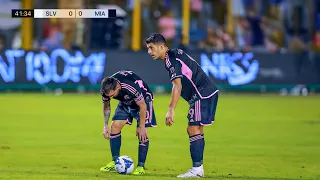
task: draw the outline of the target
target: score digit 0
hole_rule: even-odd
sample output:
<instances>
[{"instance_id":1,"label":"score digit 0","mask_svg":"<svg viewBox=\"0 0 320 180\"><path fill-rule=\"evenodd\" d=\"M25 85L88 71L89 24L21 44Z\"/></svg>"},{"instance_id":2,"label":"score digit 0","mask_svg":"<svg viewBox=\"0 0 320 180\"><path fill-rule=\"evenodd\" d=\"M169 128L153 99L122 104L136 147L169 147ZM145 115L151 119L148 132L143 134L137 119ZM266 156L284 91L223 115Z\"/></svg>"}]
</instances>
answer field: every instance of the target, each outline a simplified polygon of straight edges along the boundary
<instances>
[{"instance_id":1,"label":"score digit 0","mask_svg":"<svg viewBox=\"0 0 320 180\"><path fill-rule=\"evenodd\" d=\"M72 16L73 13L71 12L73 11L69 11L69 16Z\"/></svg>"},{"instance_id":2,"label":"score digit 0","mask_svg":"<svg viewBox=\"0 0 320 180\"><path fill-rule=\"evenodd\" d=\"M82 16L82 11L79 11L78 14L78 16Z\"/></svg>"}]
</instances>

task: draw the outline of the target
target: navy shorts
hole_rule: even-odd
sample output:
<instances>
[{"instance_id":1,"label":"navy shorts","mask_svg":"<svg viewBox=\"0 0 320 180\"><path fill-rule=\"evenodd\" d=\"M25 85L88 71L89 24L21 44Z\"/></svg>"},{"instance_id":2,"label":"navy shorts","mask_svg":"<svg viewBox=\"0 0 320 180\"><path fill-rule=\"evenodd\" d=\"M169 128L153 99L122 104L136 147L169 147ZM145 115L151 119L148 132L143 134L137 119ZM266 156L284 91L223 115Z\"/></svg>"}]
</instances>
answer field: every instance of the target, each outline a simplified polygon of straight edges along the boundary
<instances>
[{"instance_id":1,"label":"navy shorts","mask_svg":"<svg viewBox=\"0 0 320 180\"><path fill-rule=\"evenodd\" d=\"M187 118L188 118L189 122L189 126L197 126L199 125L204 126L208 126L212 124L214 122L215 118L216 111L218 99L218 92L211 97L206 99L200 99L190 104L190 106Z\"/></svg>"},{"instance_id":2,"label":"navy shorts","mask_svg":"<svg viewBox=\"0 0 320 180\"><path fill-rule=\"evenodd\" d=\"M137 127L139 127L140 111L140 109L133 109L129 106L123 104L120 101L115 111L115 113L112 119L113 120L126 120L127 122L127 124L132 125L133 119L134 117L137 121ZM146 117L147 115L146 120L145 127L153 127L157 126L156 119L153 107L152 101L148 103L146 103L147 106Z\"/></svg>"}]
</instances>

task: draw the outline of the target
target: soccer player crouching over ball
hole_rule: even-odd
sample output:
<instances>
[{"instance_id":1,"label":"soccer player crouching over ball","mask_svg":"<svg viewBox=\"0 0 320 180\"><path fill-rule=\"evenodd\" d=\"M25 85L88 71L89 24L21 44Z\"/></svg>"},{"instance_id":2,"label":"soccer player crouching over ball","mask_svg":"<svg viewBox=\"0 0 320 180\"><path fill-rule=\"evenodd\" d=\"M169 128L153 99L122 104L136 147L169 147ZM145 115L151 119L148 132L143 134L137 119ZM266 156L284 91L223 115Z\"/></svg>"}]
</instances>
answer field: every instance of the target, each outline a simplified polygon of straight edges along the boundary
<instances>
[{"instance_id":1,"label":"soccer player crouching over ball","mask_svg":"<svg viewBox=\"0 0 320 180\"><path fill-rule=\"evenodd\" d=\"M121 138L121 129L127 124L131 125L134 117L137 121L137 125L136 136L138 136L139 143L138 156L138 162L137 167L133 173L133 174L138 175L145 174L144 166L146 159L149 145L149 141L147 131L147 127L154 127L157 125L154 111L152 103L153 99L153 94L146 83L137 75L132 71L120 71L109 77L107 77L102 80L101 87L101 92L103 104L104 120L104 129L103 134L106 139L110 140L110 145L112 157L112 161L99 170L107 172L115 171L115 160L120 156ZM112 120L111 128L108 126L111 109L110 104L111 98L119 100L119 102Z\"/></svg>"}]
</instances>

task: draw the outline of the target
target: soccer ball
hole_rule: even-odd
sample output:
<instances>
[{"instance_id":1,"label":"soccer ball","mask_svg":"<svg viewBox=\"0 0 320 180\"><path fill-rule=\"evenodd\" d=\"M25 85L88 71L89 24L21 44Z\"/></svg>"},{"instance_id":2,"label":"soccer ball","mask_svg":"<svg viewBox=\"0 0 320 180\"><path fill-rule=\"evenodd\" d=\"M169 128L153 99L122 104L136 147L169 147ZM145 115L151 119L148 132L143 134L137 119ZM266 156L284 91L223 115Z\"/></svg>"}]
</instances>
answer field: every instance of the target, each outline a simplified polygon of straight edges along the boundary
<instances>
[{"instance_id":1,"label":"soccer ball","mask_svg":"<svg viewBox=\"0 0 320 180\"><path fill-rule=\"evenodd\" d=\"M117 158L115 162L115 167L116 171L120 174L129 174L133 171L134 167L134 164L132 159L128 156L121 156Z\"/></svg>"}]
</instances>

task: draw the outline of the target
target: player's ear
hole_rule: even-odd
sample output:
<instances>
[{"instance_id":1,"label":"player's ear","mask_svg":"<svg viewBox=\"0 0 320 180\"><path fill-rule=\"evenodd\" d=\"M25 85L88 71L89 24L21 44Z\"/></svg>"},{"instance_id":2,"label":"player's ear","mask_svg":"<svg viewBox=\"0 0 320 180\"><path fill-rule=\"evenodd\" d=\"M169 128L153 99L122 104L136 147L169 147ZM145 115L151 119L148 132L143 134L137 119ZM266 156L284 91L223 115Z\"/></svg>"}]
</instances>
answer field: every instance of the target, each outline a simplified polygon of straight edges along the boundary
<instances>
[{"instance_id":1,"label":"player's ear","mask_svg":"<svg viewBox=\"0 0 320 180\"><path fill-rule=\"evenodd\" d=\"M160 44L160 48L162 52L163 52L165 48L164 44Z\"/></svg>"}]
</instances>

